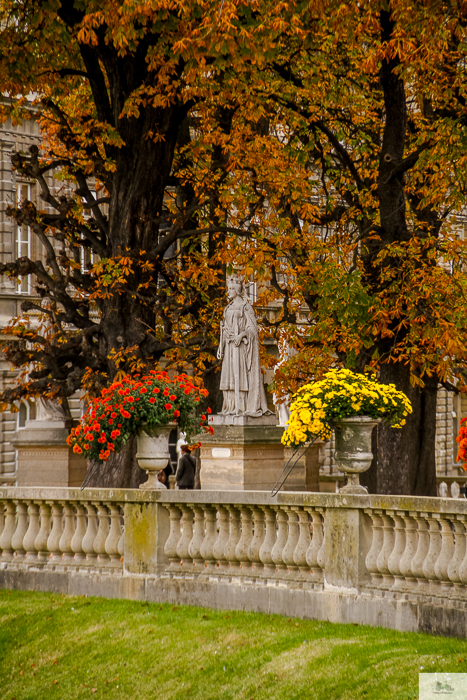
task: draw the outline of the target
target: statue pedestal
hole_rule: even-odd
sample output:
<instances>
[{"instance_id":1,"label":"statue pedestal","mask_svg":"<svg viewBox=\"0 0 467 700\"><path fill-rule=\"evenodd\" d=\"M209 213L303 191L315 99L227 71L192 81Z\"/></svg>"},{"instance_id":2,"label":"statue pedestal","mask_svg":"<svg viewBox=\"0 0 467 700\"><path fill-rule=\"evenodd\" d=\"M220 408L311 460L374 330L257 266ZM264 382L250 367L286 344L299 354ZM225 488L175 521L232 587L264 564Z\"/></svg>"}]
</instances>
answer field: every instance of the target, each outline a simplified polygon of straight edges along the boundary
<instances>
[{"instance_id":1,"label":"statue pedestal","mask_svg":"<svg viewBox=\"0 0 467 700\"><path fill-rule=\"evenodd\" d=\"M200 481L202 490L271 490L284 469L284 448L280 441L284 428L276 425L275 415L258 418L239 416L225 416L215 415L210 422L215 430L214 435L202 436Z\"/></svg>"},{"instance_id":2,"label":"statue pedestal","mask_svg":"<svg viewBox=\"0 0 467 700\"><path fill-rule=\"evenodd\" d=\"M26 427L17 431L11 441L17 451L17 463L16 480L17 486L77 487L81 485L86 475L87 466L85 458L74 453L66 443L69 430L64 427L64 422L57 420L46 421L26 421Z\"/></svg>"},{"instance_id":3,"label":"statue pedestal","mask_svg":"<svg viewBox=\"0 0 467 700\"><path fill-rule=\"evenodd\" d=\"M282 490L287 491L296 491L319 492L320 488L319 481L319 475L321 452L325 442L317 441L310 445L304 455L299 458L284 485ZM284 451L285 457L285 465L289 462L294 452L294 448L287 447ZM296 461L297 454L291 463Z\"/></svg>"}]
</instances>

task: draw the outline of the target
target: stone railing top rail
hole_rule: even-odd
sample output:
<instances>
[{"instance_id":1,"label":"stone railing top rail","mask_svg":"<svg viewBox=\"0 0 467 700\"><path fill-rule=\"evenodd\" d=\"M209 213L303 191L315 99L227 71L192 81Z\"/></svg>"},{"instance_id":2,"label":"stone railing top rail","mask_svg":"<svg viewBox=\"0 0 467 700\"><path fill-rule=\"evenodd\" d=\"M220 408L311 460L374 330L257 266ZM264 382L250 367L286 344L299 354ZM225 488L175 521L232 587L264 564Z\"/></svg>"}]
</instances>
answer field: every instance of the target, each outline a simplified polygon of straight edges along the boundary
<instances>
[{"instance_id":1,"label":"stone railing top rail","mask_svg":"<svg viewBox=\"0 0 467 700\"><path fill-rule=\"evenodd\" d=\"M172 503L253 505L310 506L324 508L345 508L395 510L410 512L433 513L467 514L467 500L435 497L376 495L359 495L301 492L281 492L273 498L268 491L206 491L192 490L188 491L170 490L147 491L136 489L92 489L36 487L0 487L0 499L42 501L52 500L57 501L84 501L130 503Z\"/></svg>"}]
</instances>

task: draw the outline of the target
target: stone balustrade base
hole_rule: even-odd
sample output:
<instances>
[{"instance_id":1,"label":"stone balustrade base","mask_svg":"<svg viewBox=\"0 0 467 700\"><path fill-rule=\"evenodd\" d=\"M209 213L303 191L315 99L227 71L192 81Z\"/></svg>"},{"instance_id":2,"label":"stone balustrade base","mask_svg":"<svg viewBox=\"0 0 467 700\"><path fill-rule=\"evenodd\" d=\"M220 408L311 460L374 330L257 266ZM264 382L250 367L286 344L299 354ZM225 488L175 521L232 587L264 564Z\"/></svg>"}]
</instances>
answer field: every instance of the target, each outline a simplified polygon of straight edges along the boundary
<instances>
[{"instance_id":1,"label":"stone balustrade base","mask_svg":"<svg viewBox=\"0 0 467 700\"><path fill-rule=\"evenodd\" d=\"M223 610L237 610L275 614L303 619L376 626L408 632L421 632L461 638L467 638L467 607L449 607L435 599L403 600L378 594L372 595L367 592L358 594L349 589L311 589L307 587L287 587L276 581L263 581L259 584L225 580L219 577L191 580L163 575L151 576L115 573L109 574L93 574L85 572L16 571L0 569L0 588L16 590L50 592L79 596L84 595L180 605L191 605Z\"/></svg>"}]
</instances>

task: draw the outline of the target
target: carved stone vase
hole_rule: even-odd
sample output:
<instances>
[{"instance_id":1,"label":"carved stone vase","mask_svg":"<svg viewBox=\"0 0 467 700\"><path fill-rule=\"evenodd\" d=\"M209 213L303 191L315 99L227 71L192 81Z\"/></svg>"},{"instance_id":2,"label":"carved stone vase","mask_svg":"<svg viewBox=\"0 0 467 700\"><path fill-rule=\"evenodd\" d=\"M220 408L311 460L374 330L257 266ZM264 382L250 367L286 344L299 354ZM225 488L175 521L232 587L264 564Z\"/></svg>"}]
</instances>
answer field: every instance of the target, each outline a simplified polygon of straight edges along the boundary
<instances>
[{"instance_id":1,"label":"carved stone vase","mask_svg":"<svg viewBox=\"0 0 467 700\"><path fill-rule=\"evenodd\" d=\"M157 477L158 472L166 467L170 458L169 449L169 438L171 430L175 427L175 423L156 426L150 429L141 429L137 435L137 452L136 456L139 466L148 473L148 481L140 485L139 489L150 490L154 490L159 488Z\"/></svg>"},{"instance_id":2,"label":"carved stone vase","mask_svg":"<svg viewBox=\"0 0 467 700\"><path fill-rule=\"evenodd\" d=\"M359 483L359 474L368 470L371 464L373 456L371 445L372 429L380 423L382 419L376 419L366 416L355 416L341 419L334 423L335 437L335 459L337 468L345 473L349 479L346 485L338 492L346 494L367 494L367 489Z\"/></svg>"}]
</instances>

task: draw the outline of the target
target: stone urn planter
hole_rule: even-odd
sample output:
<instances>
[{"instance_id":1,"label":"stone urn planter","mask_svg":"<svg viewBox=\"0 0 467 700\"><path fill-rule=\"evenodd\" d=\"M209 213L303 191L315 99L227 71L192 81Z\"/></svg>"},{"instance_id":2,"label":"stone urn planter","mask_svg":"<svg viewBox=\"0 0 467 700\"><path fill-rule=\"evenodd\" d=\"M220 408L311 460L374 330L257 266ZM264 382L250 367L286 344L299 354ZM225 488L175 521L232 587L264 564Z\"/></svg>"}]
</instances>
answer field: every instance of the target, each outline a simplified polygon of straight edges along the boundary
<instances>
[{"instance_id":1,"label":"stone urn planter","mask_svg":"<svg viewBox=\"0 0 467 700\"><path fill-rule=\"evenodd\" d=\"M335 459L337 468L346 474L348 478L348 484L338 491L345 494L367 494L367 489L359 484L359 474L368 470L371 464L373 456L371 445L372 429L380 423L382 419L376 419L366 416L355 416L341 419L334 424L335 436Z\"/></svg>"},{"instance_id":2,"label":"stone urn planter","mask_svg":"<svg viewBox=\"0 0 467 700\"><path fill-rule=\"evenodd\" d=\"M171 430L176 426L175 422L163 425L155 426L149 430L141 429L137 435L137 452L136 456L139 466L148 473L148 481L140 485L139 489L148 490L155 490L161 488L158 484L157 475L160 469L164 469L167 465L170 458L169 449L169 438Z\"/></svg>"}]
</instances>

